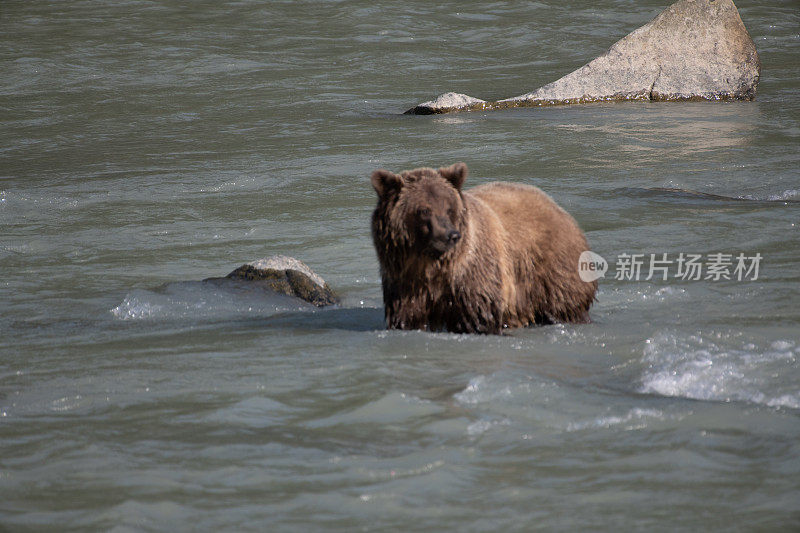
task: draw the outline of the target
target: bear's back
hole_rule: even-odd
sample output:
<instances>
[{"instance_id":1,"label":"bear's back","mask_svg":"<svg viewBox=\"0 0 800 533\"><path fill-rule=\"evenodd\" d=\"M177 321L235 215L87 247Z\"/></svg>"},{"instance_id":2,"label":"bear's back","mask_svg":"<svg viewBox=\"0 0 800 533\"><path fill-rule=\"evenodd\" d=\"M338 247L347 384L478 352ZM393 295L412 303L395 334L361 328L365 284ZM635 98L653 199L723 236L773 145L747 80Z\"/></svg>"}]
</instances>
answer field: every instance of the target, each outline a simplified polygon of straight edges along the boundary
<instances>
[{"instance_id":1,"label":"bear's back","mask_svg":"<svg viewBox=\"0 0 800 533\"><path fill-rule=\"evenodd\" d=\"M588 320L588 308L594 298L597 283L586 283L579 278L578 265L580 254L589 248L585 238L573 217L560 207L545 193L535 186L502 182L494 182L469 189L465 193L479 200L497 216L506 234L506 246L516 282L516 301L517 313L522 322L528 320L540 322L546 317L547 321L577 321ZM530 302L535 302L534 310L530 308Z\"/></svg>"},{"instance_id":2,"label":"bear's back","mask_svg":"<svg viewBox=\"0 0 800 533\"><path fill-rule=\"evenodd\" d=\"M535 186L502 182L494 182L468 189L468 193L480 199L496 213L512 242L529 243L545 243L556 238L569 247L586 244L582 233L573 217L560 207L545 193Z\"/></svg>"}]
</instances>

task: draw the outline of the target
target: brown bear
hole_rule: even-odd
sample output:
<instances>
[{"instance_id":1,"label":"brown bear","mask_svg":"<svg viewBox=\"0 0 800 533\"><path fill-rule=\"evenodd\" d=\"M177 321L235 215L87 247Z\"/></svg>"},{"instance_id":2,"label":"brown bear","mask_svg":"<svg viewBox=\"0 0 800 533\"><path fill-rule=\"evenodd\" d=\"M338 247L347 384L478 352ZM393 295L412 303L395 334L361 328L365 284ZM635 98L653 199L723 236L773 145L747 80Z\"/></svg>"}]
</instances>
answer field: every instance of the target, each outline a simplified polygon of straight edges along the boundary
<instances>
[{"instance_id":1,"label":"brown bear","mask_svg":"<svg viewBox=\"0 0 800 533\"><path fill-rule=\"evenodd\" d=\"M462 187L468 172L464 162L440 169L420 168L395 174L386 170L376 170L370 178L378 196L377 206L372 216L372 234L380 265L387 328L393 329L414 329L468 333L500 333L507 328L559 322L589 322L588 311L595 298L597 281L585 282L580 279L578 267L580 253L589 249L585 237L573 218L537 187L501 182L485 184L463 192Z\"/></svg>"}]
</instances>

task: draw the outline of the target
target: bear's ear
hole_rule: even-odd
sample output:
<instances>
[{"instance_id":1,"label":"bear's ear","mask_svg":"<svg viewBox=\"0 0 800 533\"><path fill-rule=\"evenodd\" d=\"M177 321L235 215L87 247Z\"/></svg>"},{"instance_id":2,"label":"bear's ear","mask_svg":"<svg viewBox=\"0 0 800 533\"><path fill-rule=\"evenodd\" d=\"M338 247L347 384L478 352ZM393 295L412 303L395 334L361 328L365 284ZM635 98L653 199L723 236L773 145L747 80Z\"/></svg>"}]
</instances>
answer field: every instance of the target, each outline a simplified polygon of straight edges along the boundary
<instances>
[{"instance_id":1,"label":"bear's ear","mask_svg":"<svg viewBox=\"0 0 800 533\"><path fill-rule=\"evenodd\" d=\"M449 167L444 167L439 169L440 175L448 181L459 191L460 191L465 180L468 174L468 170L466 164L462 162L453 164Z\"/></svg>"},{"instance_id":2,"label":"bear's ear","mask_svg":"<svg viewBox=\"0 0 800 533\"><path fill-rule=\"evenodd\" d=\"M372 184L379 197L383 197L393 192L399 191L403 185L402 177L387 170L380 169L373 172L371 176Z\"/></svg>"}]
</instances>

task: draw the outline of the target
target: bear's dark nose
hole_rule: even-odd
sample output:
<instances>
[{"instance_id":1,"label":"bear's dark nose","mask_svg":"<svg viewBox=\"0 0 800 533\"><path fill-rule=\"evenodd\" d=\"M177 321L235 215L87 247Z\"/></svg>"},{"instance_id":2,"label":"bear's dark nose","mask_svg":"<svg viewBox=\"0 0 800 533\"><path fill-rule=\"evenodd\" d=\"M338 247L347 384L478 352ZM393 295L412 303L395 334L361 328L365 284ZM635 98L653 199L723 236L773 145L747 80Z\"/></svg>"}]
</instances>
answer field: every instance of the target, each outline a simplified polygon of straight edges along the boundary
<instances>
[{"instance_id":1,"label":"bear's dark nose","mask_svg":"<svg viewBox=\"0 0 800 533\"><path fill-rule=\"evenodd\" d=\"M460 232L456 230L452 230L447 235L449 244L455 244L460 240L461 236Z\"/></svg>"}]
</instances>

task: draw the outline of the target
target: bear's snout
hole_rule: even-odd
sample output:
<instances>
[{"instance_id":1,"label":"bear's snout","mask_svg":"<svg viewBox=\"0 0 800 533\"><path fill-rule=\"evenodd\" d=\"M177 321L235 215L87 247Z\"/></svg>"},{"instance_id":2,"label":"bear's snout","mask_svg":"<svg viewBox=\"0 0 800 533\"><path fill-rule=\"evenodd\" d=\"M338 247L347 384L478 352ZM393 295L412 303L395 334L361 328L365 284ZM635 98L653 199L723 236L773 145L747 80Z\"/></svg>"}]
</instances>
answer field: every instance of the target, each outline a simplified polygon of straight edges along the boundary
<instances>
[{"instance_id":1,"label":"bear's snout","mask_svg":"<svg viewBox=\"0 0 800 533\"><path fill-rule=\"evenodd\" d=\"M460 240L461 236L460 232L454 229L448 233L448 243L450 243L454 245Z\"/></svg>"},{"instance_id":2,"label":"bear's snout","mask_svg":"<svg viewBox=\"0 0 800 533\"><path fill-rule=\"evenodd\" d=\"M461 234L445 216L440 218L434 218L431 225L431 230L429 238L429 252L435 257L439 257L454 247L458 243L461 238Z\"/></svg>"}]
</instances>

